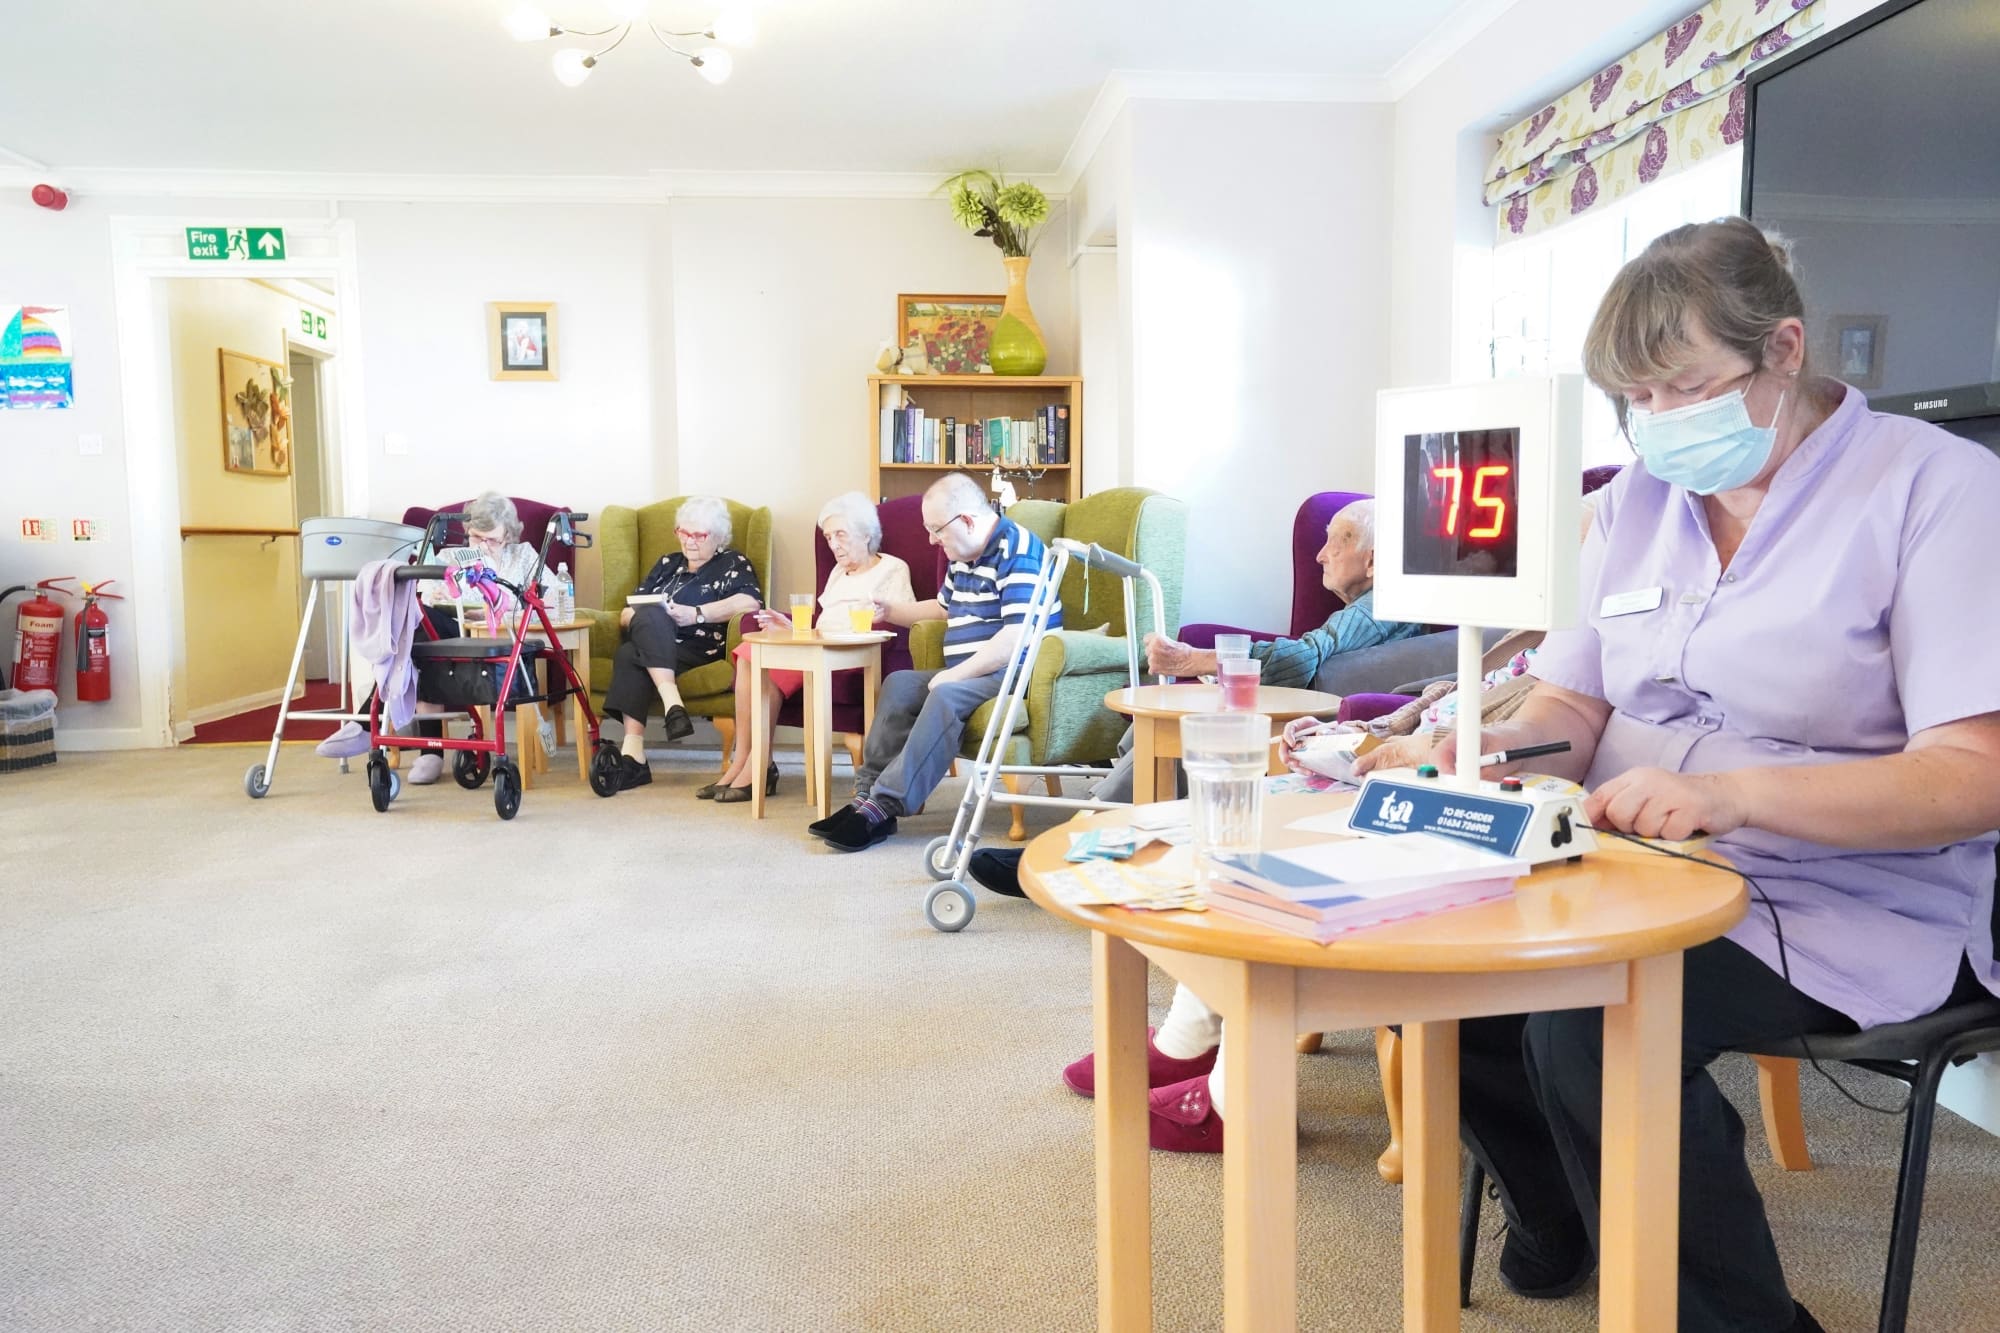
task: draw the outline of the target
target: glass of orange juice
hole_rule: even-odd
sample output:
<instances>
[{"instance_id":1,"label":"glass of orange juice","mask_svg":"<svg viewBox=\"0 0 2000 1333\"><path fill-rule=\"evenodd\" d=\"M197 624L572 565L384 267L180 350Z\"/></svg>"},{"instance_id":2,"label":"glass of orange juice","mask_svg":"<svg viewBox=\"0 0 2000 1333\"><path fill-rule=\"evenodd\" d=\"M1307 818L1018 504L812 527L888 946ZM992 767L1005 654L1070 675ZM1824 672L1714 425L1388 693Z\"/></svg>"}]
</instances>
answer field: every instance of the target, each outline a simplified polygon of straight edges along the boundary
<instances>
[{"instance_id":1,"label":"glass of orange juice","mask_svg":"<svg viewBox=\"0 0 2000 1333\"><path fill-rule=\"evenodd\" d=\"M789 599L790 613L792 624L792 638L801 640L813 638L813 619L814 599L811 594L792 594Z\"/></svg>"},{"instance_id":2,"label":"glass of orange juice","mask_svg":"<svg viewBox=\"0 0 2000 1333\"><path fill-rule=\"evenodd\" d=\"M873 630L875 612L872 603L850 605L848 610L851 630L857 634L864 634Z\"/></svg>"}]
</instances>

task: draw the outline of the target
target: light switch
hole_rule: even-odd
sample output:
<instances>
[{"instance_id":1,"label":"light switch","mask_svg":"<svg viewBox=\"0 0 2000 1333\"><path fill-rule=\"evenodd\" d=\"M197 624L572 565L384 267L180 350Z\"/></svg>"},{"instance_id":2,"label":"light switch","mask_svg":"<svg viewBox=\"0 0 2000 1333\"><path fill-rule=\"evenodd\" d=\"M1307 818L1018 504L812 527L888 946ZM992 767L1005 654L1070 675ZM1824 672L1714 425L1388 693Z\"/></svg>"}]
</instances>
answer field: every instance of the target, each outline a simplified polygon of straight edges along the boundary
<instances>
[{"instance_id":1,"label":"light switch","mask_svg":"<svg viewBox=\"0 0 2000 1333\"><path fill-rule=\"evenodd\" d=\"M384 454L395 456L407 455L409 451L408 446L408 439L405 434L397 432L389 432L384 435Z\"/></svg>"},{"instance_id":2,"label":"light switch","mask_svg":"<svg viewBox=\"0 0 2000 1333\"><path fill-rule=\"evenodd\" d=\"M103 436L96 434L83 434L78 437L78 446L80 455L102 455L104 451L104 445Z\"/></svg>"}]
</instances>

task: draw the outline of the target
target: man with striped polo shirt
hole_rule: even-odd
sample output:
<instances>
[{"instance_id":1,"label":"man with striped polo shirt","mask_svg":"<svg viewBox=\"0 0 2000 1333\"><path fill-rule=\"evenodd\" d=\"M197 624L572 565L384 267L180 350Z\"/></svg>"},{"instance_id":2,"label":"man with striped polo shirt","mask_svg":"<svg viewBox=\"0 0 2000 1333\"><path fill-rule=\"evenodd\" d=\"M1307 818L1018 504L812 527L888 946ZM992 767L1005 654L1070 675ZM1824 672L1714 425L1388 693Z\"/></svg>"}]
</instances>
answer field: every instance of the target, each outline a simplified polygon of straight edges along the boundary
<instances>
[{"instance_id":1,"label":"man with striped polo shirt","mask_svg":"<svg viewBox=\"0 0 2000 1333\"><path fill-rule=\"evenodd\" d=\"M883 682L873 723L867 734L853 802L808 829L836 851L859 851L894 834L897 818L922 805L950 769L968 720L981 705L997 696L1010 655L1020 651L1028 607L1044 555L1044 545L1036 535L993 511L981 487L965 474L950 473L925 492L921 512L932 543L942 548L952 563L937 600L877 605L880 616L905 627L930 618L946 620L943 670L895 672ZM1050 618L1050 629L1062 626L1059 607Z\"/></svg>"}]
</instances>

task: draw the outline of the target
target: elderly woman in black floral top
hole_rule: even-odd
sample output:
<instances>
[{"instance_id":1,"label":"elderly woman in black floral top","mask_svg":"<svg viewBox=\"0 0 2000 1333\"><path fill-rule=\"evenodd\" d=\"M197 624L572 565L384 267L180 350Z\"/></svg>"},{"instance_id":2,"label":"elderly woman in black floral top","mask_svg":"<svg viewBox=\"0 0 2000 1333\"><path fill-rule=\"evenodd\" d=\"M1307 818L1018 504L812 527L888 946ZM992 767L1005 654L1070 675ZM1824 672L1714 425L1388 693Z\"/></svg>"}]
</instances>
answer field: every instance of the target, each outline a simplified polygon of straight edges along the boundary
<instances>
[{"instance_id":1,"label":"elderly woman in black floral top","mask_svg":"<svg viewBox=\"0 0 2000 1333\"><path fill-rule=\"evenodd\" d=\"M676 532L682 550L663 557L641 582L620 618L623 631L606 697L606 714L623 720L624 732L620 765L620 790L648 784L652 776L645 760L643 738L647 718L654 705L664 705L665 730L670 741L692 734L693 726L677 689L676 674L724 657L727 627L734 617L760 609L758 578L748 557L728 547L733 530L727 505L715 497L699 496L685 500L676 515Z\"/></svg>"}]
</instances>

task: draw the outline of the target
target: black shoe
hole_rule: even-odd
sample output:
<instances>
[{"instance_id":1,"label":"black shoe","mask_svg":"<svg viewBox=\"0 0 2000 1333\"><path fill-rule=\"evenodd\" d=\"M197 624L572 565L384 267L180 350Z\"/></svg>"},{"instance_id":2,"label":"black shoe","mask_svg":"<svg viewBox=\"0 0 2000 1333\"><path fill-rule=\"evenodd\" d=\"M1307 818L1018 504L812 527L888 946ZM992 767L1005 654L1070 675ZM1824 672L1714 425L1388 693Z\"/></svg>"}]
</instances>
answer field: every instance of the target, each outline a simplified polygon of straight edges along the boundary
<instances>
[{"instance_id":1,"label":"black shoe","mask_svg":"<svg viewBox=\"0 0 2000 1333\"><path fill-rule=\"evenodd\" d=\"M618 791L624 791L650 784L653 780L653 776L648 765L629 756L620 755L618 767Z\"/></svg>"},{"instance_id":2,"label":"black shoe","mask_svg":"<svg viewBox=\"0 0 2000 1333\"><path fill-rule=\"evenodd\" d=\"M720 785L712 798L717 805L749 802L752 798L752 789L748 786L732 786Z\"/></svg>"},{"instance_id":3,"label":"black shoe","mask_svg":"<svg viewBox=\"0 0 2000 1333\"><path fill-rule=\"evenodd\" d=\"M808 833L817 838L825 838L832 829L843 822L846 816L857 811L855 806L851 801L825 819L815 821L808 826Z\"/></svg>"},{"instance_id":4,"label":"black shoe","mask_svg":"<svg viewBox=\"0 0 2000 1333\"><path fill-rule=\"evenodd\" d=\"M822 836L827 845L836 851L847 852L860 851L884 841L896 833L897 823L895 817L888 817L879 822L872 822L860 810L851 808L835 819L839 820Z\"/></svg>"},{"instance_id":5,"label":"black shoe","mask_svg":"<svg viewBox=\"0 0 2000 1333\"><path fill-rule=\"evenodd\" d=\"M772 763L767 768L765 787L765 793L768 798L776 795L779 787L780 773L776 765Z\"/></svg>"},{"instance_id":6,"label":"black shoe","mask_svg":"<svg viewBox=\"0 0 2000 1333\"><path fill-rule=\"evenodd\" d=\"M1499 1273L1504 1284L1517 1295L1530 1299L1553 1300L1568 1296L1584 1284L1595 1270L1596 1258L1581 1219L1573 1217L1562 1223L1533 1234L1509 1224L1499 1263Z\"/></svg>"},{"instance_id":7,"label":"black shoe","mask_svg":"<svg viewBox=\"0 0 2000 1333\"><path fill-rule=\"evenodd\" d=\"M1803 1305L1795 1301L1795 1317L1790 1333L1825 1333L1824 1329Z\"/></svg>"},{"instance_id":8,"label":"black shoe","mask_svg":"<svg viewBox=\"0 0 2000 1333\"><path fill-rule=\"evenodd\" d=\"M715 782L696 789L694 793L697 800L714 800L720 792L728 789L726 784L719 782Z\"/></svg>"},{"instance_id":9,"label":"black shoe","mask_svg":"<svg viewBox=\"0 0 2000 1333\"><path fill-rule=\"evenodd\" d=\"M668 709L664 719L665 734L669 741L678 741L693 734L694 725L685 708L679 705L674 705Z\"/></svg>"},{"instance_id":10,"label":"black shoe","mask_svg":"<svg viewBox=\"0 0 2000 1333\"><path fill-rule=\"evenodd\" d=\"M1023 853L1018 849L1001 850L981 849L973 853L969 865L970 874L978 883L997 894L1018 898L1027 897L1019 884L1019 866Z\"/></svg>"}]
</instances>

